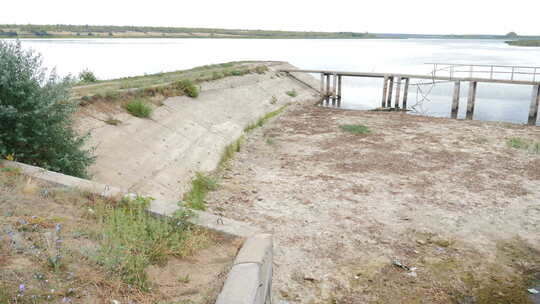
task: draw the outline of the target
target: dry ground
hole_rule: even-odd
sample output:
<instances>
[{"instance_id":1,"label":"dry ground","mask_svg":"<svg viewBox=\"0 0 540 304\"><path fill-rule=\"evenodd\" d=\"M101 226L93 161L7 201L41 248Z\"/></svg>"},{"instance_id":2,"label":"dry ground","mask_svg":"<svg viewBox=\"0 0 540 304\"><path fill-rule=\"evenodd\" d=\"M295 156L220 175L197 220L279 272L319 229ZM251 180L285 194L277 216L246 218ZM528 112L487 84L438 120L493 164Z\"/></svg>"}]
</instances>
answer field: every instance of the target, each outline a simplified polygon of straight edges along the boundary
<instances>
[{"instance_id":1,"label":"dry ground","mask_svg":"<svg viewBox=\"0 0 540 304\"><path fill-rule=\"evenodd\" d=\"M526 289L540 283L540 154L532 150L510 148L507 143L512 137L540 143L540 128L508 124L453 120L415 116L405 114L339 110L316 107L292 107L284 114L248 136L244 145L223 175L220 189L210 194L207 203L213 212L262 227L275 234L275 257L274 296L277 303L528 303L533 300ZM341 124L361 124L371 128L372 134L356 135L340 131ZM395 260L412 269L401 268L393 264Z\"/></svg>"},{"instance_id":2,"label":"dry ground","mask_svg":"<svg viewBox=\"0 0 540 304\"><path fill-rule=\"evenodd\" d=\"M109 274L101 265L96 253L99 242L104 236L100 234L100 227L93 216L96 204L102 203L99 199L74 190L53 188L25 178L14 171L0 166L0 303L117 303L160 303L213 303L220 289L240 244L240 240L222 237L195 227L191 231L185 242L186 256L182 258L170 257L162 264L149 266L146 270L151 290L143 292L124 282L119 276L119 270ZM58 255L57 269L50 261Z\"/></svg>"}]
</instances>

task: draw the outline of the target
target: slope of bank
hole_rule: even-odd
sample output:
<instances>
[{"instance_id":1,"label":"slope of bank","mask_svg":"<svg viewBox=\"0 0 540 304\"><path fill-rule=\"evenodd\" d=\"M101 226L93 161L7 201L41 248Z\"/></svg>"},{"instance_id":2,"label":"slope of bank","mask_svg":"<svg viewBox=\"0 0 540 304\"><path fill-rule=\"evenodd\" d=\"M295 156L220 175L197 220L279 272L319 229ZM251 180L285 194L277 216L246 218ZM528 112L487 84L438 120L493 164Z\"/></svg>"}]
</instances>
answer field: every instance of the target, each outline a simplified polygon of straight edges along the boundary
<instances>
[{"instance_id":1,"label":"slope of bank","mask_svg":"<svg viewBox=\"0 0 540 304\"><path fill-rule=\"evenodd\" d=\"M95 181L141 193L160 199L173 202L179 201L184 193L189 190L191 181L197 172L207 172L216 169L225 147L241 137L245 128L269 112L275 111L290 103L302 103L316 99L317 94L314 89L277 71L291 66L285 63L267 62L269 71L263 74L249 74L242 76L232 76L217 80L200 83L201 94L196 99L185 96L168 98L156 105L150 119L144 119L131 116L127 112L104 104L87 107L77 115L77 124L80 132L91 131L89 146L95 147L96 162L89 170ZM315 87L314 79L304 75L296 75ZM121 121L119 125L110 124L111 119ZM293 91L297 94L286 94Z\"/></svg>"}]
</instances>

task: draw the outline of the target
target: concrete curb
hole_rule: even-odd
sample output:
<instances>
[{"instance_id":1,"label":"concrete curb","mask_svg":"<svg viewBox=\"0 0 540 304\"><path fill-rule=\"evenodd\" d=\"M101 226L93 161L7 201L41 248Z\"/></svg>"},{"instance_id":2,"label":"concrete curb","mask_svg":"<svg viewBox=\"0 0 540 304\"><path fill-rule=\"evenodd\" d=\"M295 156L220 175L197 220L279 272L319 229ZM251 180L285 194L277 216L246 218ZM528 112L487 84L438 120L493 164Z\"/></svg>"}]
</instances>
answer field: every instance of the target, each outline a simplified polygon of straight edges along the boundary
<instances>
[{"instance_id":1,"label":"concrete curb","mask_svg":"<svg viewBox=\"0 0 540 304\"><path fill-rule=\"evenodd\" d=\"M224 218L207 212L195 211L196 216L188 219L190 223L218 232L247 239L238 254L225 282L224 286L217 300L216 304L271 304L271 296L273 249L272 234L261 234L259 229L231 219ZM122 189L91 181L50 171L37 167L21 163L6 160L0 162L0 166L18 168L22 174L30 178L39 180L55 186L74 188L107 198L114 198L119 199L128 195L134 195ZM178 208L169 207L177 204L170 204L160 201L153 201L148 211L156 216L171 217Z\"/></svg>"},{"instance_id":2,"label":"concrete curb","mask_svg":"<svg viewBox=\"0 0 540 304\"><path fill-rule=\"evenodd\" d=\"M225 282L222 291L217 299L216 304L271 304L271 291L273 267L272 268L273 254L273 242L271 234L258 234L250 238L246 241L238 254Z\"/></svg>"}]
</instances>

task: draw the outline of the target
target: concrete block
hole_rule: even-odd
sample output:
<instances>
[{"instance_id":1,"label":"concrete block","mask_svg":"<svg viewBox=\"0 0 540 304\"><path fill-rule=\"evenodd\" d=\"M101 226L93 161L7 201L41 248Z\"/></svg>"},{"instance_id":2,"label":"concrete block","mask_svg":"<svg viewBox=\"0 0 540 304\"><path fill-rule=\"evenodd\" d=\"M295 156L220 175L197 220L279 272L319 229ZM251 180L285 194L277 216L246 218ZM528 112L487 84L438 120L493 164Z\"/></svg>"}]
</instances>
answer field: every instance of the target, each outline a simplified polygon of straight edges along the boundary
<instances>
[{"instance_id":1,"label":"concrete block","mask_svg":"<svg viewBox=\"0 0 540 304\"><path fill-rule=\"evenodd\" d=\"M259 277L260 268L258 264L251 263L253 264L242 264L233 266L233 267L229 273L223 288L217 299L216 304L252 304L256 303L258 297L260 297L260 287Z\"/></svg>"},{"instance_id":2,"label":"concrete block","mask_svg":"<svg viewBox=\"0 0 540 304\"><path fill-rule=\"evenodd\" d=\"M265 263L270 258L271 258L273 246L272 234L257 234L247 239L237 256L235 260L235 265L245 263L257 263L261 265Z\"/></svg>"}]
</instances>

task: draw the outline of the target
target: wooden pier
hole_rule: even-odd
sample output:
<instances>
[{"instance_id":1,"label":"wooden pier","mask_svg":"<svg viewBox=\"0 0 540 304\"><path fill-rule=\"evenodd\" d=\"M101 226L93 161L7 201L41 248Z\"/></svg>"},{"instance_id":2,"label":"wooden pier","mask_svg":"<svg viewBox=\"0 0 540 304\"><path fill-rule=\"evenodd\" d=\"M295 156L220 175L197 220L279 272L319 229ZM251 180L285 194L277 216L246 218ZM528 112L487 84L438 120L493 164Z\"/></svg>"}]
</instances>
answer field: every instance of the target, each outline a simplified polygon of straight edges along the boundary
<instances>
[{"instance_id":1,"label":"wooden pier","mask_svg":"<svg viewBox=\"0 0 540 304\"><path fill-rule=\"evenodd\" d=\"M353 72L322 70L282 70L282 72L293 73L320 73L320 93L322 98L329 98L339 103L342 95L342 77L383 78L381 107L407 110L407 98L411 79L428 80L432 82L454 82L454 87L451 106L451 117L456 119L459 110L461 87L461 83L469 83L469 91L466 112L466 119L473 119L475 106L478 83L491 83L525 85L532 86L533 90L528 115L528 124L536 125L538 118L538 112L540 100L540 67L508 66L450 64L434 63L434 68L431 75L425 75L390 73L358 72Z\"/></svg>"}]
</instances>

